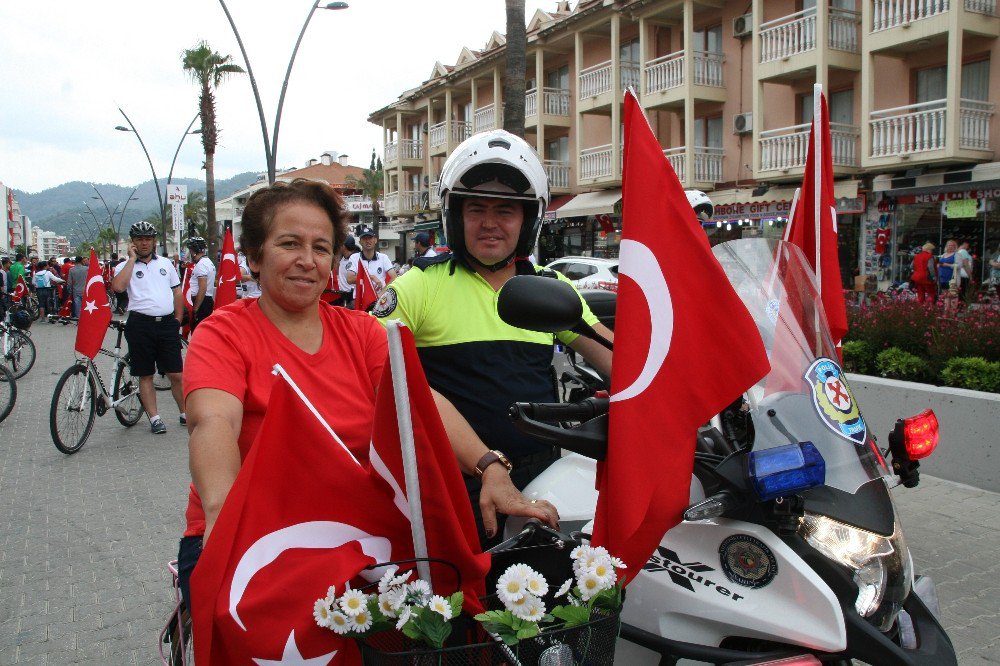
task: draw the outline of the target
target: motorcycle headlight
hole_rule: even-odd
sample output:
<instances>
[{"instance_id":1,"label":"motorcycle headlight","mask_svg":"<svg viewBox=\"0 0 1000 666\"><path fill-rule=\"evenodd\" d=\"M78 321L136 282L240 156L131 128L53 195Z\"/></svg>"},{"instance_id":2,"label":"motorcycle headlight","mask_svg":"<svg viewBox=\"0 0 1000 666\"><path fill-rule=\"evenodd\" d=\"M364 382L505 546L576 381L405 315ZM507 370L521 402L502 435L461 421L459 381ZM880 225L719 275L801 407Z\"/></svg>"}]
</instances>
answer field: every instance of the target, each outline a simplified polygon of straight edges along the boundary
<instances>
[{"instance_id":1,"label":"motorcycle headlight","mask_svg":"<svg viewBox=\"0 0 1000 666\"><path fill-rule=\"evenodd\" d=\"M887 537L852 526L821 515L806 512L800 523L799 533L808 544L830 559L846 567L854 573L853 579L859 590L854 607L860 615L884 632L889 630L909 593L912 582L912 564L899 523L894 524L893 534Z\"/></svg>"}]
</instances>

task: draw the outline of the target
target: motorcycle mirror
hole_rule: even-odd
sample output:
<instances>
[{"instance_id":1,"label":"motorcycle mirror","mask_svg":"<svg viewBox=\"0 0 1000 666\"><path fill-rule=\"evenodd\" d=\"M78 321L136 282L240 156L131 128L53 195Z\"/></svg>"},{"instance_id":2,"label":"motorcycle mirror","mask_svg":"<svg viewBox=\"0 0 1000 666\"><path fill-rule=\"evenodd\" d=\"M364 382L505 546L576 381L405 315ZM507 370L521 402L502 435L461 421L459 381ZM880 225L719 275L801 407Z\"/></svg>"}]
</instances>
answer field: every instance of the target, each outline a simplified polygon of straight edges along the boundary
<instances>
[{"instance_id":1,"label":"motorcycle mirror","mask_svg":"<svg viewBox=\"0 0 1000 666\"><path fill-rule=\"evenodd\" d=\"M498 294L497 307L498 314L505 323L523 329L549 333L571 331L598 342L611 350L613 345L582 320L583 310L581 299L571 285L556 278L539 275L521 275L513 277L506 282Z\"/></svg>"},{"instance_id":2,"label":"motorcycle mirror","mask_svg":"<svg viewBox=\"0 0 1000 666\"><path fill-rule=\"evenodd\" d=\"M498 294L497 309L500 318L509 325L524 329L550 333L555 333L571 329L581 321L583 311L580 299L570 285L560 280L541 276L522 275L513 277L506 282Z\"/></svg>"}]
</instances>

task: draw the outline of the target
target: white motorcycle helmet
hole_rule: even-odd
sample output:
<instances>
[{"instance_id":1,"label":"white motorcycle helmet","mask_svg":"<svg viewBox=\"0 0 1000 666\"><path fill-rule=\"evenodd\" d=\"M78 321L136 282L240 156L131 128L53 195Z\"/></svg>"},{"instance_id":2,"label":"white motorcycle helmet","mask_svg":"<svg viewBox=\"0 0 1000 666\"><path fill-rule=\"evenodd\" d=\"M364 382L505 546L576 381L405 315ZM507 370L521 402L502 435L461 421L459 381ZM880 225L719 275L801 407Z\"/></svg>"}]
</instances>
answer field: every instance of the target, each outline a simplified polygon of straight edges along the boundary
<instances>
[{"instance_id":1,"label":"white motorcycle helmet","mask_svg":"<svg viewBox=\"0 0 1000 666\"><path fill-rule=\"evenodd\" d=\"M709 220L713 217L714 211L714 207L709 197L703 191L697 190L686 190L685 193L687 196L688 202L694 210L698 218L703 221Z\"/></svg>"},{"instance_id":2,"label":"white motorcycle helmet","mask_svg":"<svg viewBox=\"0 0 1000 666\"><path fill-rule=\"evenodd\" d=\"M533 148L522 139L504 130L494 130L473 135L458 146L445 162L439 180L439 190L444 222L445 240L455 260L471 268L469 264L473 262L493 271L500 270L517 258L528 257L535 243L549 199L548 180L541 161ZM524 220L515 251L506 259L491 265L484 265L465 251L462 200L467 196L503 198L522 201L524 205Z\"/></svg>"}]
</instances>

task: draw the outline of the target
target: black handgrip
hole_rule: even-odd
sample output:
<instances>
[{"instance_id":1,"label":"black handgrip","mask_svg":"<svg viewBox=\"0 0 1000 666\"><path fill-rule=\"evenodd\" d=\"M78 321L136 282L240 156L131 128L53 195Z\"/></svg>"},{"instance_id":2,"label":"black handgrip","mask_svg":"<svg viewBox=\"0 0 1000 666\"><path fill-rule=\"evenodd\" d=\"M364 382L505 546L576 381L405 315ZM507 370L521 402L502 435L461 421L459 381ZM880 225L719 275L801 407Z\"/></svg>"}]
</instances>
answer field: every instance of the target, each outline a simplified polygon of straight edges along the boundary
<instances>
[{"instance_id":1,"label":"black handgrip","mask_svg":"<svg viewBox=\"0 0 1000 666\"><path fill-rule=\"evenodd\" d=\"M576 403L516 403L511 408L511 415L514 416L519 411L531 419L548 422L586 421L608 412L610 398L596 398L592 397Z\"/></svg>"}]
</instances>

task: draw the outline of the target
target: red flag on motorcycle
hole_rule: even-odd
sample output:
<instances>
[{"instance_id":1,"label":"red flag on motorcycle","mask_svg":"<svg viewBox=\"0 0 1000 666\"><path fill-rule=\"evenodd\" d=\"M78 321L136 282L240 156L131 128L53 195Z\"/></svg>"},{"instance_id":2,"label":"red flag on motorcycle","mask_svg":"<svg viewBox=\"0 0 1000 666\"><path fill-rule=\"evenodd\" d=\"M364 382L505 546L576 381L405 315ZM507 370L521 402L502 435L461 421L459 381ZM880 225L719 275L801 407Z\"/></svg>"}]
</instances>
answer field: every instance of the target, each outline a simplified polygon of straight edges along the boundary
<instances>
[{"instance_id":1,"label":"red flag on motorcycle","mask_svg":"<svg viewBox=\"0 0 1000 666\"><path fill-rule=\"evenodd\" d=\"M679 522L688 503L697 429L763 376L769 370L766 354L758 330L712 253L707 239L634 94L625 94L625 156L623 178L623 221L620 253L617 322L630 335L617 337L614 354L607 458L598 472L598 498L593 540L624 560L631 579L646 563L665 533Z\"/></svg>"},{"instance_id":2,"label":"red flag on motorcycle","mask_svg":"<svg viewBox=\"0 0 1000 666\"><path fill-rule=\"evenodd\" d=\"M390 322L399 331L402 347L403 370L411 419L412 433L419 479L428 555L449 561L456 566L460 574L467 610L476 613L484 610L479 600L485 596L485 576L490 566L490 555L481 552L475 521L465 484L422 368L412 332L404 326ZM377 394L371 461L377 467L380 459L400 489L409 497L409 487L406 481L391 364L386 364ZM449 594L458 588L451 569L447 566L433 569L433 587ZM390 350L394 340L390 333Z\"/></svg>"},{"instance_id":3,"label":"red flag on motorcycle","mask_svg":"<svg viewBox=\"0 0 1000 666\"><path fill-rule=\"evenodd\" d=\"M378 298L378 293L374 286L362 260L360 254L358 259L356 271L355 296L355 310L367 311Z\"/></svg>"},{"instance_id":4,"label":"red flag on motorcycle","mask_svg":"<svg viewBox=\"0 0 1000 666\"><path fill-rule=\"evenodd\" d=\"M287 644L306 660L326 655L325 664L336 654L337 663L360 663L354 643L316 625L312 612L315 600L326 596L330 584L340 593L367 565L413 557L408 520L394 504L394 494L385 481L341 446L285 380L277 377L260 431L227 497L191 579L196 662L210 664L250 664L252 659L281 660Z\"/></svg>"},{"instance_id":5,"label":"red flag on motorcycle","mask_svg":"<svg viewBox=\"0 0 1000 666\"><path fill-rule=\"evenodd\" d=\"M827 103L818 83L814 88L814 95L818 99L819 113L814 114L802 186L793 202L784 239L800 247L817 275L823 305L834 344L839 347L847 331L847 319L839 261L837 219L835 205L829 117Z\"/></svg>"},{"instance_id":6,"label":"red flag on motorcycle","mask_svg":"<svg viewBox=\"0 0 1000 666\"><path fill-rule=\"evenodd\" d=\"M29 291L23 275L19 275L11 297L12 303L19 303L28 296Z\"/></svg>"},{"instance_id":7,"label":"red flag on motorcycle","mask_svg":"<svg viewBox=\"0 0 1000 666\"><path fill-rule=\"evenodd\" d=\"M100 350L102 344L112 316L101 268L96 252L92 249L88 270L87 278L80 310L75 345L75 350L81 354L93 359Z\"/></svg>"},{"instance_id":8,"label":"red flag on motorcycle","mask_svg":"<svg viewBox=\"0 0 1000 666\"><path fill-rule=\"evenodd\" d=\"M214 301L213 311L236 301L238 296L236 288L240 277L240 271L237 261L233 238L231 229L227 228L225 234L222 249L222 256L219 269L218 281Z\"/></svg>"}]
</instances>

